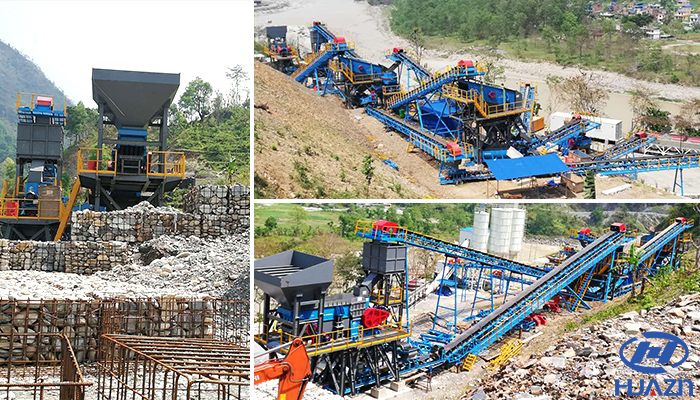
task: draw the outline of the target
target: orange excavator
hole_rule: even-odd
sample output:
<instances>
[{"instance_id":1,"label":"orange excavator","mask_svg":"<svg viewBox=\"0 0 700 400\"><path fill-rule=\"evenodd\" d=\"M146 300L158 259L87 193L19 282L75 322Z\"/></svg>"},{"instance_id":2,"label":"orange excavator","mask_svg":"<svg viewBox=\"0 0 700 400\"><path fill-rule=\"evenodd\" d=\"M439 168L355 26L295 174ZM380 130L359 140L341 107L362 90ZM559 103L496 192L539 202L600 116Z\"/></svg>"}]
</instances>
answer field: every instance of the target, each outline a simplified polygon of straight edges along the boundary
<instances>
[{"instance_id":1,"label":"orange excavator","mask_svg":"<svg viewBox=\"0 0 700 400\"><path fill-rule=\"evenodd\" d=\"M278 394L277 400L302 400L306 385L311 377L310 362L302 338L295 338L291 343L277 347L255 357L259 357L271 353L290 345L288 353L283 359L273 359L254 367L254 386L274 379L279 379Z\"/></svg>"}]
</instances>

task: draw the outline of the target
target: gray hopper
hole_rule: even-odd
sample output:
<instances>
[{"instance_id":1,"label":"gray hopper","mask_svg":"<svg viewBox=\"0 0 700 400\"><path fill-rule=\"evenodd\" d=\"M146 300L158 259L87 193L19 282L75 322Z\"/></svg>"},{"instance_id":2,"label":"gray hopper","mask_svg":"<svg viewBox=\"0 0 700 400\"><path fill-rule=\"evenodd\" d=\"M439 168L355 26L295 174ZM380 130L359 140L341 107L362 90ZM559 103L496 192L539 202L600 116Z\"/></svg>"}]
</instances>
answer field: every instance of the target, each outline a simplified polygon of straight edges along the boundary
<instances>
[{"instance_id":1,"label":"gray hopper","mask_svg":"<svg viewBox=\"0 0 700 400\"><path fill-rule=\"evenodd\" d=\"M297 295L301 295L301 301L320 300L320 293L327 290L333 280L334 261L296 251L290 250L272 256L254 261L254 284L278 302L283 307L292 309Z\"/></svg>"},{"instance_id":2,"label":"gray hopper","mask_svg":"<svg viewBox=\"0 0 700 400\"><path fill-rule=\"evenodd\" d=\"M105 113L111 117L114 124L118 127L146 128L154 116L161 115L164 107L168 108L178 89L180 82L180 74L141 72L99 69L93 68L92 80L94 101L98 104L105 103Z\"/></svg>"}]
</instances>

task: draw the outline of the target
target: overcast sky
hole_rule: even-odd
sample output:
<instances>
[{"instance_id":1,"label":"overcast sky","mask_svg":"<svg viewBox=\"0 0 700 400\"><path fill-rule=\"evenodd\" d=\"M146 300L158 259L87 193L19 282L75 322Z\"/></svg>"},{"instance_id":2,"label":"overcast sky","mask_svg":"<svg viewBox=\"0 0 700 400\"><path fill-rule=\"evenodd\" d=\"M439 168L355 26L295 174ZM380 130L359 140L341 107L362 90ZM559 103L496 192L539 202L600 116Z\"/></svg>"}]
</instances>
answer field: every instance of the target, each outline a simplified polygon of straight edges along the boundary
<instances>
[{"instance_id":1,"label":"overcast sky","mask_svg":"<svg viewBox=\"0 0 700 400\"><path fill-rule=\"evenodd\" d=\"M82 101L89 107L96 107L92 99L91 68L96 68L175 73L181 73L179 96L187 84L197 76L211 83L215 90L228 92L230 86L225 74L228 68L240 63L252 75L253 0L230 0L226 1L47 1L0 1L0 39L27 55L36 62L47 76L75 102Z\"/></svg>"}]
</instances>

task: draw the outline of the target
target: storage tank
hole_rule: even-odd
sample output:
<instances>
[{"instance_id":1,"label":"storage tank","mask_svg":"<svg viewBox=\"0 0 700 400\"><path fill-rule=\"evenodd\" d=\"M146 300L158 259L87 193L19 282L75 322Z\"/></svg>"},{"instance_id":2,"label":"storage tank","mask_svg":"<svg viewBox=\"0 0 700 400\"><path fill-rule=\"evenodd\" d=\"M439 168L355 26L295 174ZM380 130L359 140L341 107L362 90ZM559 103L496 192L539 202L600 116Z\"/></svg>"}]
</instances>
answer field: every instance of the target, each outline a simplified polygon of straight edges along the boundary
<instances>
[{"instance_id":1,"label":"storage tank","mask_svg":"<svg viewBox=\"0 0 700 400\"><path fill-rule=\"evenodd\" d=\"M513 209L509 208L492 208L491 227L491 232L488 244L489 252L502 255L507 255L510 249L513 218Z\"/></svg>"},{"instance_id":2,"label":"storage tank","mask_svg":"<svg viewBox=\"0 0 700 400\"><path fill-rule=\"evenodd\" d=\"M459 245L466 247L470 247L470 245L473 241L474 235L474 228L470 227L466 228L462 228L460 231Z\"/></svg>"},{"instance_id":3,"label":"storage tank","mask_svg":"<svg viewBox=\"0 0 700 400\"><path fill-rule=\"evenodd\" d=\"M475 250L484 252L487 251L487 247L489 238L489 228L490 214L485 211L475 211L474 218L474 224L472 238L470 247Z\"/></svg>"},{"instance_id":4,"label":"storage tank","mask_svg":"<svg viewBox=\"0 0 700 400\"><path fill-rule=\"evenodd\" d=\"M510 253L519 253L522 249L522 242L524 235L526 212L524 209L513 209L512 227L511 236L510 249Z\"/></svg>"}]
</instances>

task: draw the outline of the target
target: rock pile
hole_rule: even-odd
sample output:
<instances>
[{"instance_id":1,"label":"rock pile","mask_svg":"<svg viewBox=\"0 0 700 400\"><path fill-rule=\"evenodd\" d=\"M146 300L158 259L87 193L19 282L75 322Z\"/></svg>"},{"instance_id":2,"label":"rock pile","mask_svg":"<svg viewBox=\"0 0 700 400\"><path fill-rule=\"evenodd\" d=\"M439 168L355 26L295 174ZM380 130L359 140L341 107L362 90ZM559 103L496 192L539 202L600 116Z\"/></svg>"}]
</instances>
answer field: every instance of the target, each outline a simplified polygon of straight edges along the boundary
<instances>
[{"instance_id":1,"label":"rock pile","mask_svg":"<svg viewBox=\"0 0 700 400\"><path fill-rule=\"evenodd\" d=\"M124 210L111 212L75 211L72 216L71 239L79 241L95 241L112 240L130 243L142 243L165 235L192 236L203 238L213 238L240 233L249 228L250 202L249 188L241 185L232 186L202 186L194 188L183 196L185 213L170 207L155 207L149 203L144 202Z\"/></svg>"},{"instance_id":2,"label":"rock pile","mask_svg":"<svg viewBox=\"0 0 700 400\"><path fill-rule=\"evenodd\" d=\"M108 282L121 282L129 284L140 284L154 289L177 291L192 291L201 295L222 298L249 299L249 235L238 235L236 236L225 236L214 239L203 239L196 237L191 237L185 240L179 237L163 236L144 243L138 247L138 253L133 256L133 263L118 265L108 271L100 272L97 276Z\"/></svg>"},{"instance_id":3,"label":"rock pile","mask_svg":"<svg viewBox=\"0 0 700 400\"><path fill-rule=\"evenodd\" d=\"M111 269L114 264L127 264L129 257L129 252L126 244L118 242L45 242L23 241L12 241L0 239L0 271L16 270L29 271L65 272L83 274L91 274L99 271Z\"/></svg>"},{"instance_id":4,"label":"rock pile","mask_svg":"<svg viewBox=\"0 0 700 400\"><path fill-rule=\"evenodd\" d=\"M666 305L638 313L634 311L569 334L538 357L533 356L528 360L508 364L499 371L486 377L474 395L466 398L513 399L615 399L615 378L627 384L627 379L632 379L634 390L639 390L640 379L644 379L647 385L651 376L634 371L623 364L618 352L626 341L634 337L644 341L651 341L653 346L663 347L667 341L642 338L641 333L651 331L667 332L680 337L688 346L690 351L687 360L676 368L665 367L667 372L653 376L663 386L662 390L668 386L662 379L688 379L694 383L695 391L700 385L700 376L697 372L700 364L700 293L682 297ZM681 360L684 353L679 347L671 359L672 364ZM634 344L626 347L624 353L626 358L630 359L636 348ZM685 391L686 397L689 393L686 385ZM479 391L488 397L480 397Z\"/></svg>"}]
</instances>

